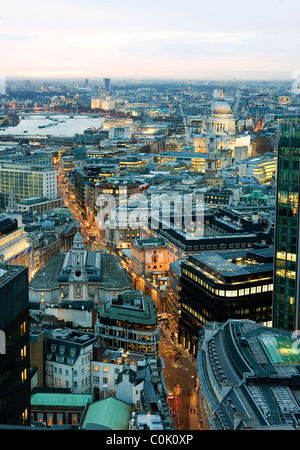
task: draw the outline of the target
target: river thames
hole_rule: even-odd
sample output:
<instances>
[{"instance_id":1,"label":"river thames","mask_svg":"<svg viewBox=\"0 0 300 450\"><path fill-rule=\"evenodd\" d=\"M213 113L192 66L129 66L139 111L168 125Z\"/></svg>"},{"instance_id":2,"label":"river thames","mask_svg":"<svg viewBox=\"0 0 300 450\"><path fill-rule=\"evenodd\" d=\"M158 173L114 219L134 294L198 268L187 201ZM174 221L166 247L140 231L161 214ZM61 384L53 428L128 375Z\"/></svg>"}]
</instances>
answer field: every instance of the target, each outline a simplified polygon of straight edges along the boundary
<instances>
[{"instance_id":1,"label":"river thames","mask_svg":"<svg viewBox=\"0 0 300 450\"><path fill-rule=\"evenodd\" d=\"M39 135L43 136L47 135L72 137L76 134L81 134L86 130L92 127L98 129L102 127L103 122L103 118L99 117L90 117L85 114L75 114L70 117L70 115L60 114L51 114L49 119L47 115L30 115L20 118L18 125L5 127L0 129L0 136L3 135Z\"/></svg>"}]
</instances>

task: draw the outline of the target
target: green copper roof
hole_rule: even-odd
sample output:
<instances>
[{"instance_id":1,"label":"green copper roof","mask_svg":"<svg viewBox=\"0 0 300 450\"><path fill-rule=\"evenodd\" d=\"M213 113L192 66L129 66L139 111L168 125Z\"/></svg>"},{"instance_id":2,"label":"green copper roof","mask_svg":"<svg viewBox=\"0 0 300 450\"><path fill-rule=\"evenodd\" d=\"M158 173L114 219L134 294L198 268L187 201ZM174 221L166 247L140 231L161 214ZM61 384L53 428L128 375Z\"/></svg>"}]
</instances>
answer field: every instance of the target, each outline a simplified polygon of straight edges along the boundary
<instances>
[{"instance_id":1,"label":"green copper roof","mask_svg":"<svg viewBox=\"0 0 300 450\"><path fill-rule=\"evenodd\" d=\"M93 424L103 426L115 430L128 430L129 422L131 415L132 409L132 405L117 399L113 397L107 397L107 398L100 400L89 405L85 416L82 424L82 428L84 428L89 424Z\"/></svg>"},{"instance_id":2,"label":"green copper roof","mask_svg":"<svg viewBox=\"0 0 300 450\"><path fill-rule=\"evenodd\" d=\"M58 406L78 406L78 407L82 406L84 407L87 403L92 401L92 395L79 394L53 393L36 393L31 396L31 405L35 405Z\"/></svg>"},{"instance_id":3,"label":"green copper roof","mask_svg":"<svg viewBox=\"0 0 300 450\"><path fill-rule=\"evenodd\" d=\"M66 217L73 217L73 213L67 208L53 208L53 209L45 211L44 210L44 214L47 214L54 213L54 215L56 215Z\"/></svg>"}]
</instances>

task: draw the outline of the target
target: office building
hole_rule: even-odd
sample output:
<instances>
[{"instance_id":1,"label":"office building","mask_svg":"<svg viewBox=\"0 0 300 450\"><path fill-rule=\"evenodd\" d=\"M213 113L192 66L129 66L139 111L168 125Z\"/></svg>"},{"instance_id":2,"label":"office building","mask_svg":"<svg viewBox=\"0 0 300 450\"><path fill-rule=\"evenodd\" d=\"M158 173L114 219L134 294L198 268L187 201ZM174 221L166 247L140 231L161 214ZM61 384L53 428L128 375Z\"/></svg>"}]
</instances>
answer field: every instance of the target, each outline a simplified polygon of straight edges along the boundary
<instances>
[{"instance_id":1,"label":"office building","mask_svg":"<svg viewBox=\"0 0 300 450\"><path fill-rule=\"evenodd\" d=\"M29 350L29 339L28 316L29 307L28 294L28 269L23 266L11 266L2 264L0 267L0 324L2 349L0 357L0 424L13 425L30 425L30 373Z\"/></svg>"},{"instance_id":2,"label":"office building","mask_svg":"<svg viewBox=\"0 0 300 450\"><path fill-rule=\"evenodd\" d=\"M63 208L65 205L64 201L64 197L57 198L48 200L41 197L32 197L28 198L25 198L15 205L19 212L23 214L27 212L36 212L37 214L41 214L46 211L56 208Z\"/></svg>"},{"instance_id":3,"label":"office building","mask_svg":"<svg viewBox=\"0 0 300 450\"><path fill-rule=\"evenodd\" d=\"M96 163L87 165L82 169L74 169L74 192L76 200L78 204L79 210L84 215L88 214L87 207L90 206L88 201L89 187L90 184L95 183L119 174L120 169L118 164L107 164L107 161L103 161L103 163Z\"/></svg>"},{"instance_id":4,"label":"office building","mask_svg":"<svg viewBox=\"0 0 300 450\"><path fill-rule=\"evenodd\" d=\"M42 197L45 199L53 199L57 198L57 171L50 166L22 164L2 163L0 165L0 208L5 208L8 204L8 199L12 192L13 192L17 201L30 197Z\"/></svg>"},{"instance_id":5,"label":"office building","mask_svg":"<svg viewBox=\"0 0 300 450\"><path fill-rule=\"evenodd\" d=\"M181 312L179 319L179 342L193 355L197 355L198 334L205 323L213 321L224 322L229 319L248 319L270 325L272 317L273 269L273 248L259 248L251 250L232 251L219 253L201 253L197 255L190 255L187 261L183 260L181 265L182 269L180 302Z\"/></svg>"},{"instance_id":6,"label":"office building","mask_svg":"<svg viewBox=\"0 0 300 450\"><path fill-rule=\"evenodd\" d=\"M199 338L199 350L197 359L198 385L198 406L199 428L207 430L299 430L300 418L299 391L300 383L300 357L299 350L295 351L295 341L290 333L267 327L250 320L236 320L230 319L224 323L211 322L205 324Z\"/></svg>"},{"instance_id":7,"label":"office building","mask_svg":"<svg viewBox=\"0 0 300 450\"><path fill-rule=\"evenodd\" d=\"M31 249L28 239L28 234L24 230L24 228L22 224L21 215L13 215L9 216L5 214L0 215L0 257L2 261L11 264L24 265L29 266L29 256Z\"/></svg>"},{"instance_id":8,"label":"office building","mask_svg":"<svg viewBox=\"0 0 300 450\"><path fill-rule=\"evenodd\" d=\"M159 344L161 337L157 320L157 312L154 301L147 295L142 294L140 291L131 291L117 296L111 300L99 306L97 318L94 329L100 345L114 349L122 348L126 351L130 351L151 356L158 356L159 348Z\"/></svg>"},{"instance_id":9,"label":"office building","mask_svg":"<svg viewBox=\"0 0 300 450\"><path fill-rule=\"evenodd\" d=\"M209 208L204 210L204 217L197 220L197 228L195 220L194 226L189 225L188 220L191 222L189 215L186 217L182 215L182 224L176 222L176 216L170 214L170 218L164 219L164 217L159 218L151 217L148 223L148 226L143 228L143 237L162 238L169 251L169 261L183 258L192 253L208 251L214 251L253 248L256 243L260 243L269 245L273 244L274 233L271 220L266 218L257 220L251 215L219 206L218 208L213 209Z\"/></svg>"},{"instance_id":10,"label":"office building","mask_svg":"<svg viewBox=\"0 0 300 450\"><path fill-rule=\"evenodd\" d=\"M273 179L275 177L277 165L277 159L275 153L266 153L262 155L258 155L241 160L236 163L237 167L239 176L241 180L256 180L260 184L269 184Z\"/></svg>"},{"instance_id":11,"label":"office building","mask_svg":"<svg viewBox=\"0 0 300 450\"><path fill-rule=\"evenodd\" d=\"M299 174L300 166L300 120L282 120L279 124L278 171L277 172L277 197L275 255L274 292L273 321L273 326L277 328L292 332L299 329L300 323L299 311L300 306L299 269L300 256L299 251L299 204L300 182Z\"/></svg>"},{"instance_id":12,"label":"office building","mask_svg":"<svg viewBox=\"0 0 300 450\"><path fill-rule=\"evenodd\" d=\"M104 90L105 88L107 92L110 92L111 88L111 79L109 78L104 78Z\"/></svg>"},{"instance_id":13,"label":"office building","mask_svg":"<svg viewBox=\"0 0 300 450\"><path fill-rule=\"evenodd\" d=\"M164 240L160 238L154 238L149 237L149 238L136 238L132 244L131 265L132 272L137 276L143 275L150 276L151 274L156 272L167 273L169 266L168 251Z\"/></svg>"}]
</instances>

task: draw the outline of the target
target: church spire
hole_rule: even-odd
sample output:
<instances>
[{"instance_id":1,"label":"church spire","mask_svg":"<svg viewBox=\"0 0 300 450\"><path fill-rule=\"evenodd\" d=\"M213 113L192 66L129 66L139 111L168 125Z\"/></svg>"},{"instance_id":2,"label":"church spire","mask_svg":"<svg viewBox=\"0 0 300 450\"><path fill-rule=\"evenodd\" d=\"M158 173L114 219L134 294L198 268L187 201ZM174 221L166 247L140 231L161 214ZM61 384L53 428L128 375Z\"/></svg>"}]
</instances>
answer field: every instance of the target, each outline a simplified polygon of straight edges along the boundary
<instances>
[{"instance_id":1,"label":"church spire","mask_svg":"<svg viewBox=\"0 0 300 450\"><path fill-rule=\"evenodd\" d=\"M220 84L219 95L219 100L224 100L224 95L222 87L222 83Z\"/></svg>"}]
</instances>

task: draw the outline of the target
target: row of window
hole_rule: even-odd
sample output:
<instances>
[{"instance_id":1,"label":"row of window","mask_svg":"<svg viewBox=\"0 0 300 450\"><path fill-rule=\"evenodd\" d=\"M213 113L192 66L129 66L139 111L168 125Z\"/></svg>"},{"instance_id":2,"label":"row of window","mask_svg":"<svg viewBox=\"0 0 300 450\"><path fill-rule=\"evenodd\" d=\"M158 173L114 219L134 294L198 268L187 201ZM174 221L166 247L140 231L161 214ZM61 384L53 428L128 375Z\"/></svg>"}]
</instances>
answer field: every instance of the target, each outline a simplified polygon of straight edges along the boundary
<instances>
[{"instance_id":1,"label":"row of window","mask_svg":"<svg viewBox=\"0 0 300 450\"><path fill-rule=\"evenodd\" d=\"M53 386L55 387L59 387L63 388L63 387L67 388L72 387L70 384L69 380L67 380L63 381L63 380L58 378L54 378L54 381ZM88 378L86 376L86 378L81 380L81 387L88 386L89 384ZM78 388L78 381L74 381L73 384L73 388Z\"/></svg>"},{"instance_id":2,"label":"row of window","mask_svg":"<svg viewBox=\"0 0 300 450\"><path fill-rule=\"evenodd\" d=\"M199 277L194 274L183 268L181 272L197 283L213 293L219 296L226 297L233 297L251 295L264 292L273 291L273 284L267 284L260 286L252 286L251 288L247 288L232 290L225 290L213 288L207 283Z\"/></svg>"},{"instance_id":3,"label":"row of window","mask_svg":"<svg viewBox=\"0 0 300 450\"><path fill-rule=\"evenodd\" d=\"M93 365L93 370L96 371L100 371L100 366L98 365ZM102 369L102 371L106 373L106 372L110 371L109 370L107 366L103 366ZM120 372L120 369L116 368L114 368L114 373L117 374Z\"/></svg>"},{"instance_id":4,"label":"row of window","mask_svg":"<svg viewBox=\"0 0 300 450\"><path fill-rule=\"evenodd\" d=\"M46 422L47 426L50 427L54 425L54 418L52 413L38 413L37 416L37 421L40 422ZM63 418L64 420L64 414L62 413L57 413L56 416L56 425L63 425L64 423ZM71 422L73 426L78 424L78 414L72 414L71 418ZM34 420L34 416L32 413L32 420Z\"/></svg>"},{"instance_id":5,"label":"row of window","mask_svg":"<svg viewBox=\"0 0 300 450\"><path fill-rule=\"evenodd\" d=\"M204 324L209 319L206 319L198 312L185 303L182 303L182 308L187 311L196 318L202 323ZM240 315L249 315L250 311L249 312L249 308L237 308L234 312L235 314ZM267 308L266 306L260 307L262 306L259 306L255 308L256 314L261 314L261 313L265 315L267 312ZM211 318L211 313L207 315Z\"/></svg>"},{"instance_id":6,"label":"row of window","mask_svg":"<svg viewBox=\"0 0 300 450\"><path fill-rule=\"evenodd\" d=\"M253 244L249 243L238 243L232 244L234 243L228 244L222 243L218 246L217 244L210 245L212 244L204 245L202 245L188 246L188 250L213 250L222 249L224 250L228 248L230 249L234 249L247 248L245 247L251 248Z\"/></svg>"},{"instance_id":7,"label":"row of window","mask_svg":"<svg viewBox=\"0 0 300 450\"><path fill-rule=\"evenodd\" d=\"M292 279L296 279L296 272L294 271L283 269L277 269L276 271L276 275L282 277Z\"/></svg>"},{"instance_id":8,"label":"row of window","mask_svg":"<svg viewBox=\"0 0 300 450\"><path fill-rule=\"evenodd\" d=\"M58 368L55 366L54 365L53 371L54 373L63 374L63 372L62 368ZM65 376L69 376L70 374L70 373L69 369L65 369ZM77 377L78 375L78 370L74 370L73 373L74 377ZM81 371L81 375L85 374L84 373L84 368L82 368ZM90 368L90 367L88 367L87 369L89 372Z\"/></svg>"},{"instance_id":9,"label":"row of window","mask_svg":"<svg viewBox=\"0 0 300 450\"><path fill-rule=\"evenodd\" d=\"M183 303L181 304L182 308L189 312L191 314L195 317L202 323L204 324L207 320L200 314L189 306L187 304Z\"/></svg>"}]
</instances>

